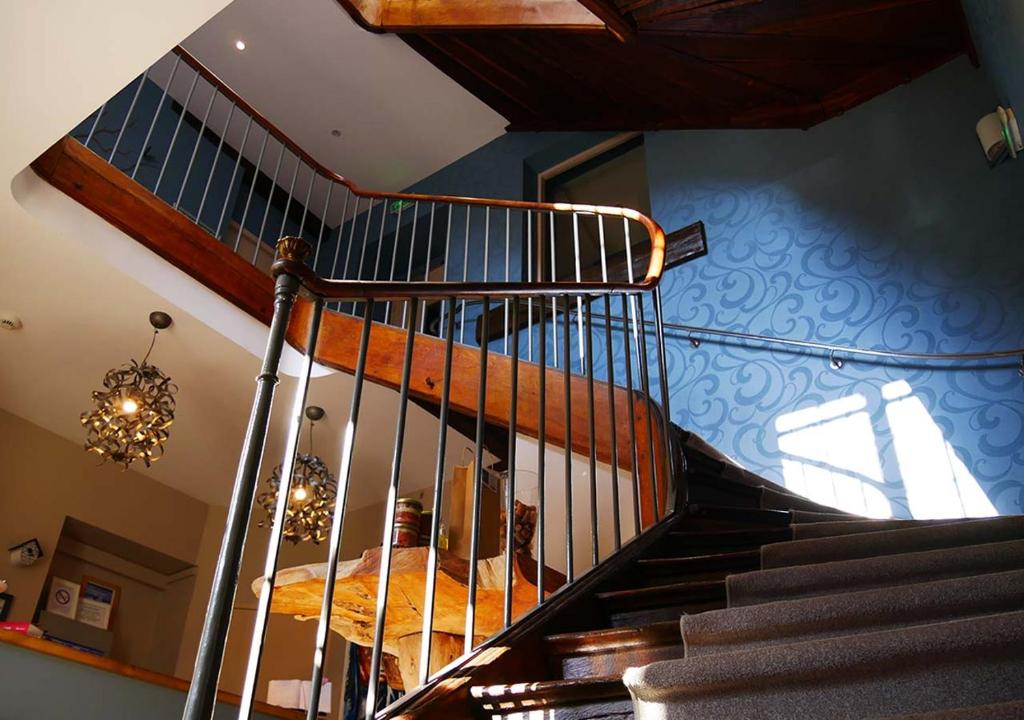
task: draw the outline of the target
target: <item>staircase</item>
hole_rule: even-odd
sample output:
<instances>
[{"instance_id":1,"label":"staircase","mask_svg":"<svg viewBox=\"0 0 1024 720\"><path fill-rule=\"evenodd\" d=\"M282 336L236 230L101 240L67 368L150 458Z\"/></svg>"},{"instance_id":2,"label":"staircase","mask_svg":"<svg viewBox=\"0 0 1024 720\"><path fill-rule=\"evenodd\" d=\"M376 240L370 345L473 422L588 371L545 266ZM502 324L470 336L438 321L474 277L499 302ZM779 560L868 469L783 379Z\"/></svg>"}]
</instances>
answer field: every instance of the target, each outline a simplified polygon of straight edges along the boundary
<instances>
[{"instance_id":1,"label":"staircase","mask_svg":"<svg viewBox=\"0 0 1024 720\"><path fill-rule=\"evenodd\" d=\"M608 718L796 718L1024 718L1024 517L953 521L868 520L832 511L806 510L807 502L718 458L694 436L684 433L686 457L692 468L689 508L668 521L663 533L629 564L579 601L592 609L582 618L572 609L550 623L543 636L544 666L497 684L472 686L472 716L494 718Z\"/></svg>"}]
</instances>

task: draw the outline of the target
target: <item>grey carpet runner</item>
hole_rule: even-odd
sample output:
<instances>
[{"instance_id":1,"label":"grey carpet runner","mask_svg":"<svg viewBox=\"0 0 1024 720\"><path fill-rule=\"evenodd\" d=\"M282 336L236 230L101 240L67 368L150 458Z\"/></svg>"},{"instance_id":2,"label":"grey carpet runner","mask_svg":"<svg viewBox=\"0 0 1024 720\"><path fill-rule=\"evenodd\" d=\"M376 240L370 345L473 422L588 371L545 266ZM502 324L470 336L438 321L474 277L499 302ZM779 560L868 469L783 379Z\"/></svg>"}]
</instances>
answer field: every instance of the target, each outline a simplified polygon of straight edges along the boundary
<instances>
[{"instance_id":1,"label":"grey carpet runner","mask_svg":"<svg viewBox=\"0 0 1024 720\"><path fill-rule=\"evenodd\" d=\"M1024 718L1024 517L938 522L839 520L835 518L808 517L818 522L794 523L797 540L762 546L763 570L727 577L728 608L684 616L680 624L686 657L628 669L623 680L633 697L636 716L642 720L693 720L797 718L868 718L899 720L972 720L976 718Z\"/></svg>"}]
</instances>

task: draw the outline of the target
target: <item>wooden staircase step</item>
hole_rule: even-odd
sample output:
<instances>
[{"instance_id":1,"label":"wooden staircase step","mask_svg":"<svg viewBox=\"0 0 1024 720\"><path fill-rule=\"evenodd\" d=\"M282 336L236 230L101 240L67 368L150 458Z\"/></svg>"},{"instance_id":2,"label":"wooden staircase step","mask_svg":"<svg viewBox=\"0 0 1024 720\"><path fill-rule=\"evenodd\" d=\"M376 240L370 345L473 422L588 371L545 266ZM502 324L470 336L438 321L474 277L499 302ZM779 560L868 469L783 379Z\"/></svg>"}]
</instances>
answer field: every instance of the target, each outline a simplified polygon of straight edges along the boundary
<instances>
[{"instance_id":1,"label":"wooden staircase step","mask_svg":"<svg viewBox=\"0 0 1024 720\"><path fill-rule=\"evenodd\" d=\"M596 593L595 598L601 602L607 610L612 627L621 627L652 624L657 622L678 620L682 614L701 612L724 607L726 600L726 586L724 580L709 580L640 587Z\"/></svg>"},{"instance_id":2,"label":"wooden staircase step","mask_svg":"<svg viewBox=\"0 0 1024 720\"><path fill-rule=\"evenodd\" d=\"M551 635L544 638L544 648L553 671L568 679L621 676L627 667L643 665L660 660L681 658L685 654L678 621L666 621L638 627L626 627Z\"/></svg>"},{"instance_id":3,"label":"wooden staircase step","mask_svg":"<svg viewBox=\"0 0 1024 720\"><path fill-rule=\"evenodd\" d=\"M702 529L706 523L709 528L734 526L738 528L748 528L755 526L783 527L791 524L791 513L784 510L777 510L704 504L693 504L687 508L685 524L687 528L696 529Z\"/></svg>"},{"instance_id":4,"label":"wooden staircase step","mask_svg":"<svg viewBox=\"0 0 1024 720\"><path fill-rule=\"evenodd\" d=\"M632 699L618 676L583 679L567 679L485 686L475 686L470 689L471 697L479 712L475 715L493 718L521 718L534 711L543 711L545 720L561 720L570 718L580 720L601 718L608 720L633 718Z\"/></svg>"},{"instance_id":5,"label":"wooden staircase step","mask_svg":"<svg viewBox=\"0 0 1024 720\"><path fill-rule=\"evenodd\" d=\"M649 586L667 584L672 577L675 581L720 580L731 574L752 571L760 569L760 549L681 557L642 558L636 562L633 575L638 583Z\"/></svg>"},{"instance_id":6,"label":"wooden staircase step","mask_svg":"<svg viewBox=\"0 0 1024 720\"><path fill-rule=\"evenodd\" d=\"M686 556L707 555L709 550L734 551L758 548L763 545L793 540L793 533L790 527L772 527L768 528L722 530L708 531L673 531L661 546L665 556L680 557Z\"/></svg>"}]
</instances>

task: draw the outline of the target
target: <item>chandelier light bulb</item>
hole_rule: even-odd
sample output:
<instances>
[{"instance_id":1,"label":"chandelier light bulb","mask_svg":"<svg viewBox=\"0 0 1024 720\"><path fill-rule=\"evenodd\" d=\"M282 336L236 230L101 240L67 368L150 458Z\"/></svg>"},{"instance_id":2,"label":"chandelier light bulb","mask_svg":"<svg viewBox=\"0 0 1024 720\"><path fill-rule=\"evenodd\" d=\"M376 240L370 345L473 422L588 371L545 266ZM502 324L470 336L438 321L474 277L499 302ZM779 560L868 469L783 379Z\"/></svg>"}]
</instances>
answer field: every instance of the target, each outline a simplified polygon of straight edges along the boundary
<instances>
[{"instance_id":1,"label":"chandelier light bulb","mask_svg":"<svg viewBox=\"0 0 1024 720\"><path fill-rule=\"evenodd\" d=\"M297 487L293 492L293 498L297 501L304 501L307 497L307 492L305 488L301 487Z\"/></svg>"},{"instance_id":2,"label":"chandelier light bulb","mask_svg":"<svg viewBox=\"0 0 1024 720\"><path fill-rule=\"evenodd\" d=\"M121 407L123 413L128 414L132 414L136 412L139 408L138 404L133 398L127 398L122 402Z\"/></svg>"}]
</instances>

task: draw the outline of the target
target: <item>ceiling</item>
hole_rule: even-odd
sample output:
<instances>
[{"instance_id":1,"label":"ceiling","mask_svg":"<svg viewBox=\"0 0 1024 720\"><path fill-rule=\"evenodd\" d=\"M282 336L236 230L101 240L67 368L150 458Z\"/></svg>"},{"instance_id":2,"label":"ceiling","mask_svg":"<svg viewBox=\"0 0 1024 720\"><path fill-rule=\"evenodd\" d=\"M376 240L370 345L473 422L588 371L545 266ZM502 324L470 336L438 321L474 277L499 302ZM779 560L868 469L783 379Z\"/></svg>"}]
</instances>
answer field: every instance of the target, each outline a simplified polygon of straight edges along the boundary
<instances>
[{"instance_id":1,"label":"ceiling","mask_svg":"<svg viewBox=\"0 0 1024 720\"><path fill-rule=\"evenodd\" d=\"M590 0L632 30L624 43L607 31L521 28L505 30L424 28L421 32L402 32L401 37L433 63L505 117L514 130L649 130L683 128L805 128L848 110L963 53L973 54L958 0L599 0Z\"/></svg>"},{"instance_id":2,"label":"ceiling","mask_svg":"<svg viewBox=\"0 0 1024 720\"><path fill-rule=\"evenodd\" d=\"M148 313L156 308L170 312L176 323L160 336L151 359L171 375L181 389L166 457L150 468L131 468L203 501L224 505L230 494L267 328L173 267L37 177L27 165L86 116L224 6L223 0L181 0L173 4L142 0L127 7L118 0L97 0L89 4L67 4L55 13L45 3L22 3L10 8L0 29L0 66L5 70L0 92L0 247L5 279L0 284L0 309L16 311L25 325L20 331L0 333L0 407L80 445L84 438L78 415L89 407L89 396L108 368L142 356L149 341ZM364 392L350 507L366 506L385 497L397 405L394 391L369 385ZM313 380L309 399L326 407L327 419L317 428L316 449L336 468L340 433L346 421L351 378L327 372ZM280 386L263 472L280 462L294 380L285 376ZM436 447L437 420L421 408L410 408L407 442L411 454ZM403 490L426 487L433 463L409 463L403 468ZM325 6L339 27L350 21L327 0L309 0L303 7ZM108 463L104 470L118 476L122 470ZM40 457L41 481L45 481L46 459ZM83 462L94 462L83 452Z\"/></svg>"},{"instance_id":3,"label":"ceiling","mask_svg":"<svg viewBox=\"0 0 1024 720\"><path fill-rule=\"evenodd\" d=\"M304 0L298 13L294 3L275 0L236 0L180 43L308 153L328 167L369 189L385 191L402 190L500 135L507 123L504 118L428 63L397 37L364 32L334 0ZM244 52L234 48L240 38L246 45Z\"/></svg>"}]
</instances>

